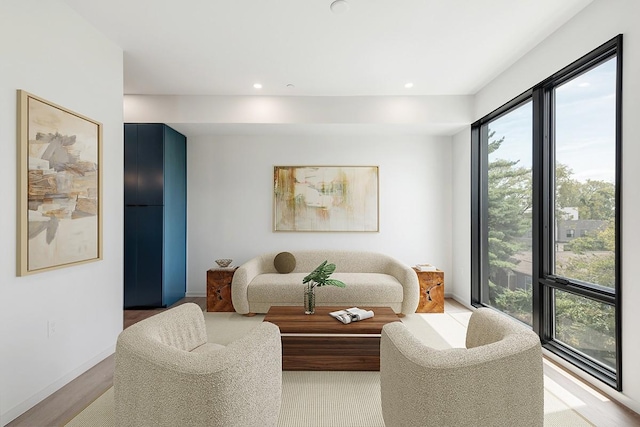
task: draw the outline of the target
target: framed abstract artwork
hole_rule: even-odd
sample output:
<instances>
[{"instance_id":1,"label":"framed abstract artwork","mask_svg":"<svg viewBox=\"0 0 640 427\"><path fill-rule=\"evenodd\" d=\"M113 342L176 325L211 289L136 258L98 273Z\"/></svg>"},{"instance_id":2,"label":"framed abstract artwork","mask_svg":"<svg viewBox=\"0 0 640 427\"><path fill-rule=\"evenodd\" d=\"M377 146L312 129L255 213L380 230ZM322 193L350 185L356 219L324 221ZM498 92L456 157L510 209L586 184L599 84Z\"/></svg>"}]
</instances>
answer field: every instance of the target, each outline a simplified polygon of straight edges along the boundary
<instances>
[{"instance_id":1,"label":"framed abstract artwork","mask_svg":"<svg viewBox=\"0 0 640 427\"><path fill-rule=\"evenodd\" d=\"M377 166L274 166L274 231L320 231L375 232L379 231L379 182Z\"/></svg>"},{"instance_id":2,"label":"framed abstract artwork","mask_svg":"<svg viewBox=\"0 0 640 427\"><path fill-rule=\"evenodd\" d=\"M18 90L18 245L17 270L19 276L95 261L102 259L102 124L24 91Z\"/></svg>"}]
</instances>

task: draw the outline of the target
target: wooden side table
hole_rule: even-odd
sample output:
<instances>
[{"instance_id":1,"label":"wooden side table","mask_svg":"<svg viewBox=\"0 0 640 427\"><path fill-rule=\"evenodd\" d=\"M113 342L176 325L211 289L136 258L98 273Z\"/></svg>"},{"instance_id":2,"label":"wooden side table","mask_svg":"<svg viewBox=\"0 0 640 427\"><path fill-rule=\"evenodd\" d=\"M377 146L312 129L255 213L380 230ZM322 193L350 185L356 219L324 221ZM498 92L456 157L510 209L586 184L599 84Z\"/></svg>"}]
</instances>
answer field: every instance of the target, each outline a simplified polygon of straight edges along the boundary
<instances>
[{"instance_id":1,"label":"wooden side table","mask_svg":"<svg viewBox=\"0 0 640 427\"><path fill-rule=\"evenodd\" d=\"M444 272L440 270L432 271L419 271L414 268L414 270L417 274L420 286L420 298L418 306L416 310L417 313L444 313Z\"/></svg>"},{"instance_id":2,"label":"wooden side table","mask_svg":"<svg viewBox=\"0 0 640 427\"><path fill-rule=\"evenodd\" d=\"M235 311L232 303L231 292L231 285L233 276L237 267L231 267L229 268L212 268L207 271L207 312L231 312Z\"/></svg>"}]
</instances>

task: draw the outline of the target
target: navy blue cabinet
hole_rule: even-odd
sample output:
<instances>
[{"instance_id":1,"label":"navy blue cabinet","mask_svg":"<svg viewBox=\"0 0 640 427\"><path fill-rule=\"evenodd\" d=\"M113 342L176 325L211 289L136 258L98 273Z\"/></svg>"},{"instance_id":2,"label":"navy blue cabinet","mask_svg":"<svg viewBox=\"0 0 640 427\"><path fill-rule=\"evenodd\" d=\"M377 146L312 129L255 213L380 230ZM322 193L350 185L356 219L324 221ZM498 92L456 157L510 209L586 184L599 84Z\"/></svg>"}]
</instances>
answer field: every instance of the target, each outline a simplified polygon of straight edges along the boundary
<instances>
[{"instance_id":1,"label":"navy blue cabinet","mask_svg":"<svg viewBox=\"0 0 640 427\"><path fill-rule=\"evenodd\" d=\"M125 124L124 169L124 308L161 307L169 306L185 296L186 282L186 137L165 124Z\"/></svg>"}]
</instances>

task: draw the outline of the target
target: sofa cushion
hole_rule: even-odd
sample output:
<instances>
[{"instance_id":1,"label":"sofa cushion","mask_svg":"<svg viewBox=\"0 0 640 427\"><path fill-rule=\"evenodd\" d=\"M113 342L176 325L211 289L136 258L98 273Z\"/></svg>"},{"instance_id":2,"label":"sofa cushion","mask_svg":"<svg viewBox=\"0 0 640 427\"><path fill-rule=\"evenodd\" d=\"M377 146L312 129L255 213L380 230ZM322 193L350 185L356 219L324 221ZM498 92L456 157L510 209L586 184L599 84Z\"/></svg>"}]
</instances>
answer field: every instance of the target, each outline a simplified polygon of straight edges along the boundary
<instances>
[{"instance_id":1,"label":"sofa cushion","mask_svg":"<svg viewBox=\"0 0 640 427\"><path fill-rule=\"evenodd\" d=\"M275 256L274 261L274 266L277 272L283 274L290 273L295 269L296 265L296 260L293 254L289 252L281 252Z\"/></svg>"},{"instance_id":2,"label":"sofa cushion","mask_svg":"<svg viewBox=\"0 0 640 427\"><path fill-rule=\"evenodd\" d=\"M340 288L333 286L325 286L316 288L316 302L325 304L330 303L353 305L365 305L369 303L401 303L403 299L403 288L396 278L390 275L379 273L335 273L330 277L345 282L347 288ZM274 273L264 273L257 276L251 281L247 291L249 300L273 303L298 303L302 304L304 287L301 280L309 273L292 273L285 275Z\"/></svg>"}]
</instances>

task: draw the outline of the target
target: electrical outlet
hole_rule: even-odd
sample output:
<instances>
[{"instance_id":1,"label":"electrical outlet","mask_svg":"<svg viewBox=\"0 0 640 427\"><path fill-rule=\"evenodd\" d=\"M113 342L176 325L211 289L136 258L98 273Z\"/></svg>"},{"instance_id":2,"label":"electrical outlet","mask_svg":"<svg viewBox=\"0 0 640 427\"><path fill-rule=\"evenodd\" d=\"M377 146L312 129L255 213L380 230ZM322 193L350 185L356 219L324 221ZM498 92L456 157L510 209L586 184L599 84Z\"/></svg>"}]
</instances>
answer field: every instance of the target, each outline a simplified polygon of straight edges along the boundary
<instances>
[{"instance_id":1,"label":"electrical outlet","mask_svg":"<svg viewBox=\"0 0 640 427\"><path fill-rule=\"evenodd\" d=\"M48 320L47 324L48 330L48 338L50 338L56 334L56 327L57 329L56 321L54 320Z\"/></svg>"}]
</instances>

